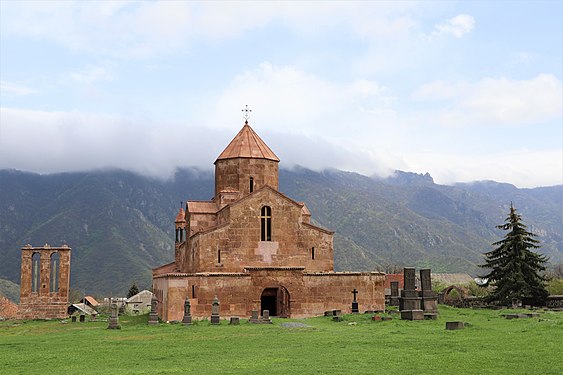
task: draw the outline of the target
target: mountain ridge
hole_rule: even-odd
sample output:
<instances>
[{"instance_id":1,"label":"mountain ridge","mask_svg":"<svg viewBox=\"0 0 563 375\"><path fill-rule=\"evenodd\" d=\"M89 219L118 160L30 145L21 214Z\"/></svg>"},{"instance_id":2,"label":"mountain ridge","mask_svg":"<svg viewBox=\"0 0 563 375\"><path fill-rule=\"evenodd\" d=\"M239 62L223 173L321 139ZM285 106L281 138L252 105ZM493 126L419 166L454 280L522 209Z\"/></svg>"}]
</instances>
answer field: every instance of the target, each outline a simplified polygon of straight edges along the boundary
<instances>
[{"instance_id":1,"label":"mountain ridge","mask_svg":"<svg viewBox=\"0 0 563 375\"><path fill-rule=\"evenodd\" d=\"M388 265L430 267L436 272L458 272L477 273L477 264L482 263L482 253L490 249L490 244L503 236L493 227L503 222L511 200L523 215L524 222L541 236L543 246L541 250L556 262L563 261L563 184L547 187L520 189L512 185L490 181L449 185L436 185L430 175L399 171L387 178L365 176L352 172L329 170L317 172L301 167L280 170L280 191L295 200L305 202L316 224L335 231L335 269L340 270L384 270ZM0 264L0 278L19 284L19 249L28 242L38 247L47 242L54 246L67 242L72 247L71 288L89 294L123 294L134 280L142 287L150 287L150 268L172 261L174 219L182 200L208 200L213 194L214 172L195 168L177 169L173 179L161 180L118 169L43 175L13 170L0 170L0 248L2 260Z\"/></svg>"}]
</instances>

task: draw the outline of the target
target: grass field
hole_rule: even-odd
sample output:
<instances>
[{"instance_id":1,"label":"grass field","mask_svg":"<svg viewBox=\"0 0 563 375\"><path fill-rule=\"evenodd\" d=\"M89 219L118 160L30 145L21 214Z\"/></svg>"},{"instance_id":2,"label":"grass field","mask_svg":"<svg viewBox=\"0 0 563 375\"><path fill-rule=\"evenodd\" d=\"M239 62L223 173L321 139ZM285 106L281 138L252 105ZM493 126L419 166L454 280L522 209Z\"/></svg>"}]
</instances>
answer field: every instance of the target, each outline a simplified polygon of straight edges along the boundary
<instances>
[{"instance_id":1,"label":"grass field","mask_svg":"<svg viewBox=\"0 0 563 375\"><path fill-rule=\"evenodd\" d=\"M370 321L370 315L346 315L344 322L332 322L330 318L320 317L300 320L274 319L274 325L255 325L242 321L240 326L230 326L226 320L219 326L212 326L205 320L190 327L174 324L146 325L147 316L133 317L121 317L122 330L106 330L107 322L66 323L62 324L58 321L0 321L0 374L108 374L112 373L159 374L171 373L186 374L502 374L563 374L563 312L541 312L540 318L506 320L499 315L505 311L458 309L440 306L440 318L436 321ZM445 321L460 320L468 324L464 330L445 331ZM289 328L281 326L286 322L301 322L311 327Z\"/></svg>"}]
</instances>

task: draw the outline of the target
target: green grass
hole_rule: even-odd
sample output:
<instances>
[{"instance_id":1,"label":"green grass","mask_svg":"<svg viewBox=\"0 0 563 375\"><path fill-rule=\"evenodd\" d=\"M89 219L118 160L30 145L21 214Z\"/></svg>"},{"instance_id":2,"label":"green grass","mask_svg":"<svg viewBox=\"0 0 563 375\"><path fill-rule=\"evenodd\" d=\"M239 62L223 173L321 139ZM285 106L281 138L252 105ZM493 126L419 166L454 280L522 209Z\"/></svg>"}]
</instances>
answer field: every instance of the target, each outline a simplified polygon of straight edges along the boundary
<instances>
[{"instance_id":1,"label":"green grass","mask_svg":"<svg viewBox=\"0 0 563 375\"><path fill-rule=\"evenodd\" d=\"M563 312L541 312L541 318L505 320L500 314L508 311L457 309L441 306L439 321L371 321L369 315L346 315L344 322L336 323L325 317L296 320L274 319L274 325L252 325L243 320L240 326L229 326L225 320L220 326L212 326L204 320L191 327L174 324L146 325L147 316L121 318L122 330L106 330L107 322L95 322L62 324L57 321L0 321L0 374L129 373L228 374L481 374L561 374L563 339ZM460 320L469 324L464 330L445 331L445 321ZM307 324L311 328L285 328L279 324L290 321L298 321Z\"/></svg>"}]
</instances>

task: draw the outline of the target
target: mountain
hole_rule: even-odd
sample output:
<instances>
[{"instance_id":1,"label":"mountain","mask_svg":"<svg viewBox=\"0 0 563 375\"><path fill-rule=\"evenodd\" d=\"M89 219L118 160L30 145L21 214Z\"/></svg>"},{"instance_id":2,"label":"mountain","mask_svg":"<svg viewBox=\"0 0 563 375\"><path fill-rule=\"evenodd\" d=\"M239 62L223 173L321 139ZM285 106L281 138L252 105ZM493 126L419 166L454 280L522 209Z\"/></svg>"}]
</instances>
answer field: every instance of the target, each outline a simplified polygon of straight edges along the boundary
<instances>
[{"instance_id":1,"label":"mountain","mask_svg":"<svg viewBox=\"0 0 563 375\"><path fill-rule=\"evenodd\" d=\"M385 269L395 265L403 266L430 267L435 271L478 273L476 265L483 262L482 253L491 249L491 243L501 238L503 233L494 227L502 223L512 201L531 230L541 236L542 250L555 263L563 261L563 185L530 189L519 189L512 185L488 181L450 186L435 184L431 176L398 171L389 178L366 177L355 173L332 170L317 172L297 167L290 170L280 169L280 190L294 200L306 202L316 224L335 231L335 269L340 270L364 270ZM124 171L113 170L42 175L10 170L0 170L0 280L1 294L3 285L8 285L13 296L14 283L19 284L20 248L28 242L37 247L47 243L56 246L67 243L72 247L71 288L80 293L104 295L124 294L134 280L141 287L150 287L150 268L173 261L174 219L182 200L208 200L213 194L214 172L195 169L180 169L171 180L163 181Z\"/></svg>"}]
</instances>

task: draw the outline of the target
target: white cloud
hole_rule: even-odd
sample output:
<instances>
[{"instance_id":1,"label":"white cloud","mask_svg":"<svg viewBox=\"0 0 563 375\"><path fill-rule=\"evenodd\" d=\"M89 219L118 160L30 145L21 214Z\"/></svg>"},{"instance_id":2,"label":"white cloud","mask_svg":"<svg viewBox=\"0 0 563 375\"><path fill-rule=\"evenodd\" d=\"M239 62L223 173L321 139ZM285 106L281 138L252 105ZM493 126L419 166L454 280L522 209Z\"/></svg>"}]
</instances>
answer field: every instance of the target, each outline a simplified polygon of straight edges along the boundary
<instances>
[{"instance_id":1,"label":"white cloud","mask_svg":"<svg viewBox=\"0 0 563 375\"><path fill-rule=\"evenodd\" d=\"M405 153L404 158L413 172L428 171L437 183L446 184L457 182L469 182L479 180L492 180L510 183L522 188L563 184L563 150L533 150L522 149L490 154L466 155L451 153L444 153L439 151L431 152L416 152Z\"/></svg>"},{"instance_id":2,"label":"white cloud","mask_svg":"<svg viewBox=\"0 0 563 375\"><path fill-rule=\"evenodd\" d=\"M364 38L373 39L384 37L393 38L410 30L415 24L407 13L421 5L416 2L389 3L385 2L367 3L362 2L338 3L305 2L301 3L265 2L250 3L242 2L201 2L173 1L142 2L132 1L106 1L94 2L72 1L56 1L18 2L2 2L1 24L4 36L24 36L54 42L73 51L116 57L140 57L153 56L163 52L177 52L189 47L193 40L217 40L232 39L250 30L257 30L269 25L281 26L302 35L321 35L328 30L339 31L348 30Z\"/></svg>"},{"instance_id":3,"label":"white cloud","mask_svg":"<svg viewBox=\"0 0 563 375\"><path fill-rule=\"evenodd\" d=\"M531 79L520 80L485 78L474 83L463 82L449 83L441 81L431 82L420 87L412 95L413 99L420 101L443 101L441 108L436 111L428 111L424 117L431 118L445 126L486 125L500 126L529 125L552 119L561 119L563 108L563 90L562 83L555 75L541 74Z\"/></svg>"},{"instance_id":4,"label":"white cloud","mask_svg":"<svg viewBox=\"0 0 563 375\"><path fill-rule=\"evenodd\" d=\"M472 31L475 25L475 20L471 15L461 14L447 20L445 23L435 25L435 30L432 34L432 36L451 35L455 36L456 38L460 38L466 34Z\"/></svg>"},{"instance_id":5,"label":"white cloud","mask_svg":"<svg viewBox=\"0 0 563 375\"><path fill-rule=\"evenodd\" d=\"M95 82L102 81L112 81L114 78L113 74L109 73L105 68L99 66L89 65L79 72L73 72L68 75L74 81L80 83L91 84Z\"/></svg>"},{"instance_id":6,"label":"white cloud","mask_svg":"<svg viewBox=\"0 0 563 375\"><path fill-rule=\"evenodd\" d=\"M0 96L12 97L29 95L37 93L37 90L23 85L11 82L4 81L0 81Z\"/></svg>"}]
</instances>

